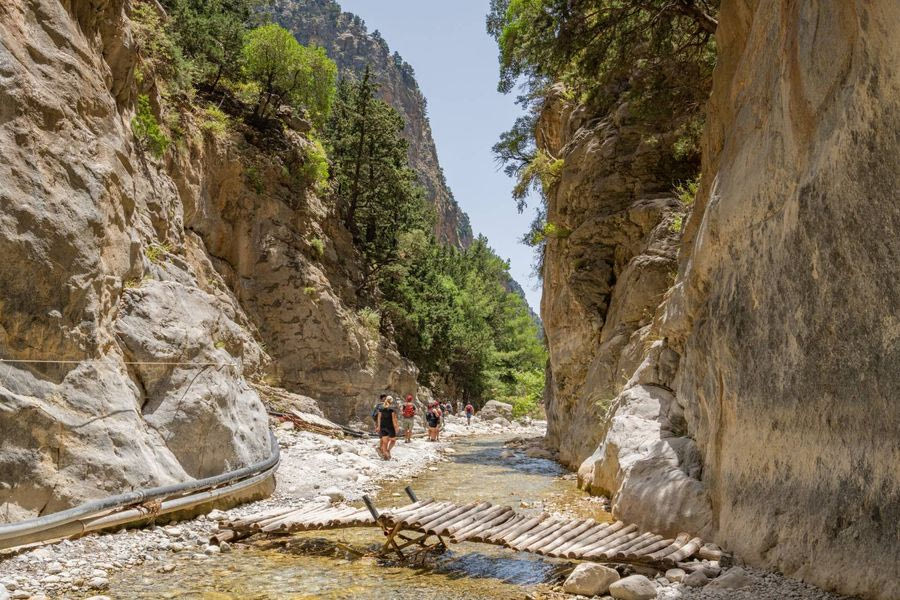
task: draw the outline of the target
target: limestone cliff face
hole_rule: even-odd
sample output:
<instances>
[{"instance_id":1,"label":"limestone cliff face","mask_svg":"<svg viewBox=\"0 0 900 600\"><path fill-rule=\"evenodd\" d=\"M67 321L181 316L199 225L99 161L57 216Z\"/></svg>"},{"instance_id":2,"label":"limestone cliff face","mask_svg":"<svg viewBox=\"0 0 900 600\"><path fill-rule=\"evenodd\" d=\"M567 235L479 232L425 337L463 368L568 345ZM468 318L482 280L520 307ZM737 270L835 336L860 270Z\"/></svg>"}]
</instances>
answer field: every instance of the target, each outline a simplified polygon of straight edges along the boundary
<instances>
[{"instance_id":1,"label":"limestone cliff face","mask_svg":"<svg viewBox=\"0 0 900 600\"><path fill-rule=\"evenodd\" d=\"M391 53L387 43L377 32L369 33L364 23L358 16L341 11L339 4L333 0L276 0L271 8L274 19L293 33L301 43L322 46L338 66L341 72L361 77L368 64L374 80L379 84L379 96L398 111L406 122L404 136L409 143L409 163L417 172L436 213L435 233L442 242L459 247L467 247L473 239L472 229L467 215L460 209L447 185L439 162L426 111L426 101L419 89L411 66L404 61L397 52Z\"/></svg>"},{"instance_id":2,"label":"limestone cliff face","mask_svg":"<svg viewBox=\"0 0 900 600\"><path fill-rule=\"evenodd\" d=\"M685 231L676 284L651 325L652 346L618 398L604 440L579 471L584 485L613 494L617 512L646 526L656 524L665 513L668 527L705 532L749 562L773 567L831 589L876 599L900 598L900 472L900 408L894 392L900 382L900 337L896 314L900 303L898 190L900 186L900 5L890 0L866 2L797 2L735 0L723 3L717 40L720 55L708 111L701 191Z\"/></svg>"},{"instance_id":3,"label":"limestone cliff face","mask_svg":"<svg viewBox=\"0 0 900 600\"><path fill-rule=\"evenodd\" d=\"M348 235L319 200L290 177L307 141L290 131L275 150L257 148L253 131L238 125L219 138L199 126L200 113L179 109L183 135L161 160L140 149L130 128L137 86L133 75L141 60L132 37L127 0L17 1L0 3L0 254L0 358L24 362L0 362L0 520L9 521L55 511L90 498L215 474L263 459L269 452L266 413L252 381L267 381L322 399L324 412L343 419L366 414L373 394L385 388L414 392L416 371L385 339L363 327L351 306L356 270ZM159 103L151 81L142 90Z\"/></svg>"},{"instance_id":4,"label":"limestone cliff face","mask_svg":"<svg viewBox=\"0 0 900 600\"><path fill-rule=\"evenodd\" d=\"M665 153L672 143L668 133L650 131L623 106L616 112L603 118L590 118L585 109L566 102L562 88L557 88L547 101L536 129L539 147L565 162L558 182L548 193L547 220L557 233L549 238L544 256L542 314L551 364L546 403L549 441L560 451L561 461L575 468L596 449L605 429L604 415L613 399L641 361L652 316L675 277L677 244L680 234L675 221L685 210L671 193L673 175Z\"/></svg>"}]
</instances>

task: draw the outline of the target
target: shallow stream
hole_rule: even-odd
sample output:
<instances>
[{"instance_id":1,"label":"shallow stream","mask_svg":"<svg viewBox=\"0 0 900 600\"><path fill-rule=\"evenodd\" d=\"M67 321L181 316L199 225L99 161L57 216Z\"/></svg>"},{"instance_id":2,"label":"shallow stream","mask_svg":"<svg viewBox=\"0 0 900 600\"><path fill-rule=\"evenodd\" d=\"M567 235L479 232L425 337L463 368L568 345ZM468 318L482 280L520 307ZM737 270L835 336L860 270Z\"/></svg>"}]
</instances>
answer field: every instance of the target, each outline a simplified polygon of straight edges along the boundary
<instances>
[{"instance_id":1,"label":"shallow stream","mask_svg":"<svg viewBox=\"0 0 900 600\"><path fill-rule=\"evenodd\" d=\"M563 561L547 560L537 556L482 544L461 543L428 561L425 567L416 568L356 555L345 547L369 551L384 539L380 531L370 527L326 532L310 532L251 547L236 546L232 552L203 560L186 559L178 562L175 571L161 575L151 564L114 576L107 594L114 598L232 600L306 599L311 598L435 599L448 600L477 598L494 599L523 598L534 586L559 578L569 565ZM409 503L402 489L410 483L420 499L429 498L464 503L480 500L509 505L523 512L560 511L583 518L610 519L598 503L588 501L560 466L548 460L529 458L519 452L512 458L502 458L503 438L468 438L455 441L448 461L438 463L410 481L389 481L375 499L380 508Z\"/></svg>"}]
</instances>

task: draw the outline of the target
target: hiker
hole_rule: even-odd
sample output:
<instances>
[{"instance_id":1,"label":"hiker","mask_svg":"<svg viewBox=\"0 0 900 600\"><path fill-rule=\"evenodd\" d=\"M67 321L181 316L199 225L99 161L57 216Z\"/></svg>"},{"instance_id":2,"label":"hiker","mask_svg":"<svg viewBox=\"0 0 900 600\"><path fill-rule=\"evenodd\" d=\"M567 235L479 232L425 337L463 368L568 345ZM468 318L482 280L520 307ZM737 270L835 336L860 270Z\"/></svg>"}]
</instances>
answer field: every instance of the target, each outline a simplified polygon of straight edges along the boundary
<instances>
[{"instance_id":1,"label":"hiker","mask_svg":"<svg viewBox=\"0 0 900 600\"><path fill-rule=\"evenodd\" d=\"M474 413L474 408L470 401L465 405L465 411L467 422L467 427L470 425L472 417Z\"/></svg>"},{"instance_id":2,"label":"hiker","mask_svg":"<svg viewBox=\"0 0 900 600\"><path fill-rule=\"evenodd\" d=\"M377 419L379 411L384 403L385 399L388 395L384 393L380 394L378 402L374 405L371 413L371 417L373 421L373 425L375 429L375 433L378 433L378 423Z\"/></svg>"},{"instance_id":3,"label":"hiker","mask_svg":"<svg viewBox=\"0 0 900 600\"><path fill-rule=\"evenodd\" d=\"M429 406L426 415L426 422L429 441L437 441L437 435L440 416L440 412L437 406L437 402L432 402Z\"/></svg>"},{"instance_id":4,"label":"hiker","mask_svg":"<svg viewBox=\"0 0 900 600\"><path fill-rule=\"evenodd\" d=\"M380 453L383 459L387 460L391 460L391 450L396 442L396 432L398 428L397 417L393 404L393 398L386 395L376 417L376 425L380 438Z\"/></svg>"},{"instance_id":5,"label":"hiker","mask_svg":"<svg viewBox=\"0 0 900 600\"><path fill-rule=\"evenodd\" d=\"M402 416L401 423L405 438L405 443L411 443L411 439L413 432L416 408L413 402L413 395L407 395L401 411Z\"/></svg>"},{"instance_id":6,"label":"hiker","mask_svg":"<svg viewBox=\"0 0 900 600\"><path fill-rule=\"evenodd\" d=\"M445 426L445 415L442 404L438 403L436 406L436 414L438 418L438 425L436 429L436 437L435 441L438 441L440 438L440 434Z\"/></svg>"}]
</instances>

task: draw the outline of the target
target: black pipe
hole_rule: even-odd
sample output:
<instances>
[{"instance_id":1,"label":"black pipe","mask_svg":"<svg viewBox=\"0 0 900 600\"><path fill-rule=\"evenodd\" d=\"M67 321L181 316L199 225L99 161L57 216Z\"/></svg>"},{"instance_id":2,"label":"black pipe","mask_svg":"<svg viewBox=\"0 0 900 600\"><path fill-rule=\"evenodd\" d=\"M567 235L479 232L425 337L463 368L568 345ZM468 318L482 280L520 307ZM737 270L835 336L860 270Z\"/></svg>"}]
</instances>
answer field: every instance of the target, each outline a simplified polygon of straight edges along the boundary
<instances>
[{"instance_id":1,"label":"black pipe","mask_svg":"<svg viewBox=\"0 0 900 600\"><path fill-rule=\"evenodd\" d=\"M414 492L411 487L409 485L405 487L405 491L406 493L413 502L418 502L418 500Z\"/></svg>"},{"instance_id":2,"label":"black pipe","mask_svg":"<svg viewBox=\"0 0 900 600\"><path fill-rule=\"evenodd\" d=\"M362 499L371 514L376 521L380 520L380 516L378 511L374 505L371 499L368 495L363 495Z\"/></svg>"},{"instance_id":3,"label":"black pipe","mask_svg":"<svg viewBox=\"0 0 900 600\"><path fill-rule=\"evenodd\" d=\"M280 460L280 447L273 433L269 430L271 455L267 459L246 467L204 479L130 492L87 503L48 515L0 526L0 547L3 547L2 540L17 537L26 533L33 533L44 530L100 512L133 505L153 500L214 487L233 482L269 469L278 464Z\"/></svg>"}]
</instances>

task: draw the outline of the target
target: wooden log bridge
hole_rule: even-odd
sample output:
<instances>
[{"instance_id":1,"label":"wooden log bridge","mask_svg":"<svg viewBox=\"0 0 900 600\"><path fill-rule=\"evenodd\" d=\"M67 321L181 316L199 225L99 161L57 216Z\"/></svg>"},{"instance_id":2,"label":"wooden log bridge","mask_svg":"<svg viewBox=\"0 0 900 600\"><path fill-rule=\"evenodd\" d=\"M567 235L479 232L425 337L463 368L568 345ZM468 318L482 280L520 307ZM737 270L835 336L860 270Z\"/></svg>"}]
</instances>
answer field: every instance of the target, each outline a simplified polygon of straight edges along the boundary
<instances>
[{"instance_id":1,"label":"wooden log bridge","mask_svg":"<svg viewBox=\"0 0 900 600\"><path fill-rule=\"evenodd\" d=\"M446 547L447 543L476 542L496 545L549 557L605 562L642 564L663 569L671 568L695 555L717 560L719 552L703 548L702 539L685 534L670 538L649 532L641 532L636 525L620 522L601 522L590 519L555 518L548 514L528 515L518 513L508 506L495 506L488 502L478 502L462 505L430 499L419 501L411 489L406 487L413 503L379 512L368 497L364 497L365 508L319 503L291 509L277 509L220 524L220 532L212 538L213 543L246 538L256 534L280 534L353 527L380 527L387 538L378 555L396 554L403 562L421 556L424 552ZM415 546L411 554L407 548Z\"/></svg>"}]
</instances>

